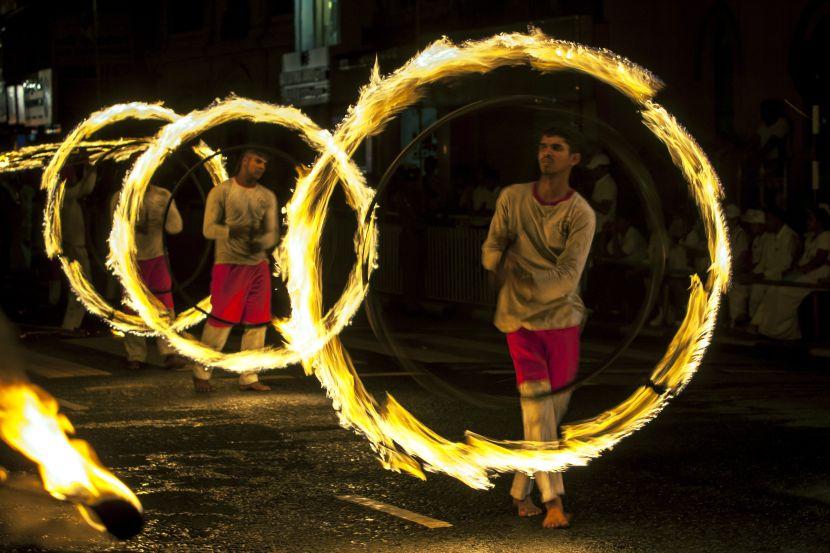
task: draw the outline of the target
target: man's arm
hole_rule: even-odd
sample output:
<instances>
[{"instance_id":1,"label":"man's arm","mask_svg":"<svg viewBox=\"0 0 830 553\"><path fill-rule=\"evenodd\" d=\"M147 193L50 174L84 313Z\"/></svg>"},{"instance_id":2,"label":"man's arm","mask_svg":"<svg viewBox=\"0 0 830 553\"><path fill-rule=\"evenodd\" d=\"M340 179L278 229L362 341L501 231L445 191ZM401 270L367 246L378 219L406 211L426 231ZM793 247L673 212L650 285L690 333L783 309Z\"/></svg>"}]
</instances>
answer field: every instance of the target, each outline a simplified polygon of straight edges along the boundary
<instances>
[{"instance_id":1,"label":"man's arm","mask_svg":"<svg viewBox=\"0 0 830 553\"><path fill-rule=\"evenodd\" d=\"M498 270L504 252L511 242L511 238L509 228L509 211L506 190L497 197L495 209L489 228L487 237L482 246L482 264L486 270L493 272Z\"/></svg>"},{"instance_id":2,"label":"man's arm","mask_svg":"<svg viewBox=\"0 0 830 553\"><path fill-rule=\"evenodd\" d=\"M219 186L211 189L207 197L204 217L203 222L203 233L204 237L211 240L226 239L229 237L229 227L224 224L225 215L222 203L222 193Z\"/></svg>"},{"instance_id":3,"label":"man's arm","mask_svg":"<svg viewBox=\"0 0 830 553\"><path fill-rule=\"evenodd\" d=\"M277 223L277 217L278 205L276 196L272 194L261 224L261 233L254 240L261 250L268 250L272 248L278 243L279 237L279 227Z\"/></svg>"},{"instance_id":4,"label":"man's arm","mask_svg":"<svg viewBox=\"0 0 830 553\"><path fill-rule=\"evenodd\" d=\"M540 302L546 302L558 299L570 293L576 289L584 269L594 235L596 221L594 212L589 209L580 212L573 220L573 227L566 241L564 249L553 268L541 271L531 271L530 276L536 292L534 300Z\"/></svg>"},{"instance_id":5,"label":"man's arm","mask_svg":"<svg viewBox=\"0 0 830 553\"><path fill-rule=\"evenodd\" d=\"M86 171L83 177L73 186L67 187L65 191L65 200L77 200L90 194L94 189L97 179L97 169L93 167Z\"/></svg>"},{"instance_id":6,"label":"man's arm","mask_svg":"<svg viewBox=\"0 0 830 553\"><path fill-rule=\"evenodd\" d=\"M167 217L164 223L164 228L167 234L177 234L181 232L183 228L183 221L174 199L170 203L170 207L167 214Z\"/></svg>"}]
</instances>

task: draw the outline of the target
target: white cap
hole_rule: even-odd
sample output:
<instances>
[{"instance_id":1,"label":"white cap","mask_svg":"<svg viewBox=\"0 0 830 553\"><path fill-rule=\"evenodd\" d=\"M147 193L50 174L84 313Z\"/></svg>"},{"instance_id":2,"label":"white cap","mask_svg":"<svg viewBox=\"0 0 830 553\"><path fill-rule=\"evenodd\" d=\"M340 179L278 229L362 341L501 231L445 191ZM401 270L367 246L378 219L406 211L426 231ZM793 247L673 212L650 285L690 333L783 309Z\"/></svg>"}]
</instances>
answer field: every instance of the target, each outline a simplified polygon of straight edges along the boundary
<instances>
[{"instance_id":1,"label":"white cap","mask_svg":"<svg viewBox=\"0 0 830 553\"><path fill-rule=\"evenodd\" d=\"M766 220L765 214L763 211L756 209L747 209L742 218L742 221L749 224L764 224Z\"/></svg>"},{"instance_id":2,"label":"white cap","mask_svg":"<svg viewBox=\"0 0 830 553\"><path fill-rule=\"evenodd\" d=\"M594 154L586 166L587 169L594 169L601 166L610 166L610 159L604 152L599 152Z\"/></svg>"},{"instance_id":3,"label":"white cap","mask_svg":"<svg viewBox=\"0 0 830 553\"><path fill-rule=\"evenodd\" d=\"M737 205L729 203L725 208L725 212L726 218L730 220L738 218L741 216L741 210Z\"/></svg>"}]
</instances>

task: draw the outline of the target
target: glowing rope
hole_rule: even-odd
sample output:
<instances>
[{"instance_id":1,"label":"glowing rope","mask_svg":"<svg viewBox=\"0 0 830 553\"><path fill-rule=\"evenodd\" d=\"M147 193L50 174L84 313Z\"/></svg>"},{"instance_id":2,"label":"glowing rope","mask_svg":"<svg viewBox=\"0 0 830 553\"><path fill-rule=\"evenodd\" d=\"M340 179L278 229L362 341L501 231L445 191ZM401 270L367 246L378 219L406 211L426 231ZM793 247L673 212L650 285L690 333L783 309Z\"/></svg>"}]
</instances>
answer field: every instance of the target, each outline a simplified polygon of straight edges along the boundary
<instances>
[{"instance_id":1,"label":"glowing rope","mask_svg":"<svg viewBox=\"0 0 830 553\"><path fill-rule=\"evenodd\" d=\"M148 139L130 138L124 138L115 140L82 141L77 145L76 150L82 152L82 155L94 163L104 159L116 161L121 161L128 158L134 153L145 149L149 144ZM27 170L41 169L46 166L59 147L61 143L47 143L38 145L25 147L12 151L0 153L0 173L8 173Z\"/></svg>"},{"instance_id":2,"label":"glowing rope","mask_svg":"<svg viewBox=\"0 0 830 553\"><path fill-rule=\"evenodd\" d=\"M51 258L58 257L72 289L88 311L102 318L118 331L139 334L152 334L151 330L139 316L121 311L111 306L92 286L79 263L63 255L60 212L67 183L59 178L60 171L70 155L85 139L105 126L128 119L174 121L180 116L173 111L158 105L135 102L126 104L118 104L94 113L76 127L60 145L43 172L40 186L48 193L44 213L44 238L47 255ZM204 314L195 307L179 314L172 323L174 329L182 331L196 324L204 318ZM214 156L207 166L213 183L218 184L228 177L219 155ZM198 156L208 156L213 152L202 142L193 148ZM132 148L127 148L114 159L123 159L139 150ZM205 298L197 305L203 309L209 309L209 298ZM141 150L148 146L141 143Z\"/></svg>"}]
</instances>

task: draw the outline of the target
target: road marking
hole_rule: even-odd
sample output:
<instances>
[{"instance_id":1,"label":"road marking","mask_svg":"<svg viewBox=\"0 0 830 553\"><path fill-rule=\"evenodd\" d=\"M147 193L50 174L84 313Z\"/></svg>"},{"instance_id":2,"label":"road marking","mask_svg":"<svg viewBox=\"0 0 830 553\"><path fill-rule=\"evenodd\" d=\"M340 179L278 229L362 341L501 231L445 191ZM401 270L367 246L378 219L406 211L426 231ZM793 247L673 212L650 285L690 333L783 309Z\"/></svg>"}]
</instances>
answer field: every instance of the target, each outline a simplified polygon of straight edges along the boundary
<instances>
[{"instance_id":1,"label":"road marking","mask_svg":"<svg viewBox=\"0 0 830 553\"><path fill-rule=\"evenodd\" d=\"M130 382L126 382L122 384L107 385L84 387L82 391L88 392L103 391L118 390L126 388L141 388L154 387L156 384L148 383L139 383L132 381Z\"/></svg>"},{"instance_id":2,"label":"road marking","mask_svg":"<svg viewBox=\"0 0 830 553\"><path fill-rule=\"evenodd\" d=\"M402 345L400 345L396 348L403 357L417 361L427 363L472 363L477 362L477 359L434 350L424 346L422 348ZM371 352L389 356L395 355L390 350L373 338L367 339L351 336L353 337L344 337L343 342L349 349L352 349Z\"/></svg>"},{"instance_id":3,"label":"road marking","mask_svg":"<svg viewBox=\"0 0 830 553\"><path fill-rule=\"evenodd\" d=\"M111 376L111 373L98 369L90 367L67 360L57 358L37 352L27 348L23 351L25 365L28 372L35 374L41 377L50 379L93 376Z\"/></svg>"},{"instance_id":4,"label":"road marking","mask_svg":"<svg viewBox=\"0 0 830 553\"><path fill-rule=\"evenodd\" d=\"M450 523L432 518L404 509L391 505L360 496L348 495L339 495L335 498L345 501L353 503L373 509L413 522L417 523L431 529L438 528L453 527Z\"/></svg>"},{"instance_id":5,"label":"road marking","mask_svg":"<svg viewBox=\"0 0 830 553\"><path fill-rule=\"evenodd\" d=\"M68 401L63 399L57 398L58 403L63 407L70 410L80 412L88 411L88 407L80 404Z\"/></svg>"}]
</instances>

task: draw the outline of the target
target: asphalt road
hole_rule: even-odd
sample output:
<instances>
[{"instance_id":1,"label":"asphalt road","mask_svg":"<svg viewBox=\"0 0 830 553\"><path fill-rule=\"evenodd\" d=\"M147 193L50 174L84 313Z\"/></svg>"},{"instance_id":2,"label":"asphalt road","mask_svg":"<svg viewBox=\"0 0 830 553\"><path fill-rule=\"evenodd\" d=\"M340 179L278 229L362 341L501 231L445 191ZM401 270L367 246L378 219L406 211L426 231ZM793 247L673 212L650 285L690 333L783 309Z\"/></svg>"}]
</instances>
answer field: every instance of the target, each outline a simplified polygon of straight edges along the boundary
<instances>
[{"instance_id":1,"label":"asphalt road","mask_svg":"<svg viewBox=\"0 0 830 553\"><path fill-rule=\"evenodd\" d=\"M564 531L542 530L540 518L518 519L508 499L509 476L497 477L493 489L479 492L443 475L429 474L426 482L382 469L365 439L340 427L331 405L316 380L293 368L265 376L274 391L260 394L238 392L232 376L218 375L216 392L206 397L194 394L187 372L153 368L131 374L123 366L115 338L60 339L45 337L26 341L31 379L59 398L81 437L91 442L104 463L136 492L146 511L146 525L140 536L120 543L87 527L72 508L41 493L33 467L0 448L0 464L10 470L10 479L0 487L0 551L448 551L689 552L830 551L830 487L826 444L830 439L830 370L780 352L715 344L694 381L657 419L587 466L566 472L566 508L574 514L572 527ZM379 397L387 391L434 429L451 438L460 439L465 429L503 438L520 438L519 408L484 409L425 390L397 368L358 328L345 339L368 388ZM651 367L647 360L663 352L661 340L640 341L619 365L574 395L567 421L592 416L624 399ZM473 382L484 389L510 392L510 375L491 367L485 371L477 354L496 362L493 343L483 342L481 348L466 348L474 359L446 376L448 381ZM432 344L427 336L409 335L407 344L432 360L464 356L463 343ZM386 512L360 503L381 502Z\"/></svg>"}]
</instances>

